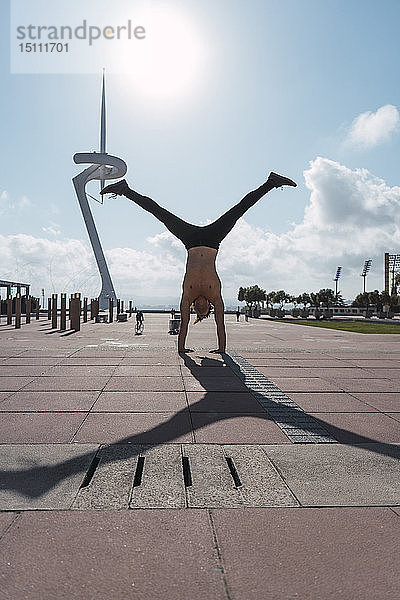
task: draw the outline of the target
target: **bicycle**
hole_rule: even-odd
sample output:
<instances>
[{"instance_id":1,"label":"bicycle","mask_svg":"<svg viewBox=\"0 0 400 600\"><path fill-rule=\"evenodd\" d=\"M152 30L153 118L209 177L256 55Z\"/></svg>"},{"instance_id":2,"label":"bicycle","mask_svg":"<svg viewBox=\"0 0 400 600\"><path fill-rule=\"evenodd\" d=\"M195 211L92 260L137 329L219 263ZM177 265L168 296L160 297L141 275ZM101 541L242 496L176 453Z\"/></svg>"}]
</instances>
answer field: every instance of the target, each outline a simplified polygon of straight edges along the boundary
<instances>
[{"instance_id":1,"label":"bicycle","mask_svg":"<svg viewBox=\"0 0 400 600\"><path fill-rule=\"evenodd\" d=\"M143 333L144 329L144 322L142 321L137 321L135 327L135 335L140 335Z\"/></svg>"}]
</instances>

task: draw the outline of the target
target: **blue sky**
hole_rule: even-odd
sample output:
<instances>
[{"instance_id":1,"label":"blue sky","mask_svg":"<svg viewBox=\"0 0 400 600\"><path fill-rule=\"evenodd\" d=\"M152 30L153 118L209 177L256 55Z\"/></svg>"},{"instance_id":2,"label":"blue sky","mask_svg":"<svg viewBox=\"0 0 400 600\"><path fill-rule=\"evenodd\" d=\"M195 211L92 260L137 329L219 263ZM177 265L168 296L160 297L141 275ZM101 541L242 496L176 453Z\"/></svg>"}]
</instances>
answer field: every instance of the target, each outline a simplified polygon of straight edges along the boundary
<instances>
[{"instance_id":1,"label":"blue sky","mask_svg":"<svg viewBox=\"0 0 400 600\"><path fill-rule=\"evenodd\" d=\"M219 266L227 301L235 299L237 287L256 283L267 290L283 288L292 294L332 286L337 265L344 266L340 288L347 299L362 289L361 270L365 258L373 261L367 287L383 289L383 251L399 252L399 119L397 110L399 94L399 2L390 0L376 1L253 0L151 1L143 18L151 37L151 15L166 14L166 25L177 23L190 36L182 41L169 39L167 26L162 44L179 44L168 66L178 85L169 93L157 86L154 74L132 61L131 73L107 73L108 150L128 163L128 183L192 223L213 220L266 178L271 169L297 180L298 188L273 191L248 212L220 249ZM0 278L27 280L48 293L80 290L94 296L100 283L70 179L80 170L72 161L73 153L98 149L101 74L10 74L9 3L3 1L5 12L1 24L0 93L2 153L0 171L0 237L1 243ZM157 221L124 198L91 205L119 296L147 303L178 298L186 254ZM114 1L112 18L135 18L136 2ZM109 2L97 0L97 14L110 19ZM58 2L73 9L74 2ZM89 17L91 2L85 3ZM88 191L97 192L96 183Z\"/></svg>"}]
</instances>

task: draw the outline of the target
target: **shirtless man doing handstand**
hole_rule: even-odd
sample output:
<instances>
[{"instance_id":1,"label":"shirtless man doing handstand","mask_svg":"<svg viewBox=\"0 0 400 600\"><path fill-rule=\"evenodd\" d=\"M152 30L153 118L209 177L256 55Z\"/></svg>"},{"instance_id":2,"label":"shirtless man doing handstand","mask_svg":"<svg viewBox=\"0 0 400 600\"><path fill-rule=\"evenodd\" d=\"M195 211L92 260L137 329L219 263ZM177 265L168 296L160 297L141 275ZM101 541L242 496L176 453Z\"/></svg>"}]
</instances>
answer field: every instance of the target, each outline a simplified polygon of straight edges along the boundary
<instances>
[{"instance_id":1,"label":"shirtless man doing handstand","mask_svg":"<svg viewBox=\"0 0 400 600\"><path fill-rule=\"evenodd\" d=\"M172 234L182 241L188 252L180 306L181 318L181 325L178 340L178 353L191 352L185 346L190 316L190 308L192 304L197 315L196 322L208 317L213 305L216 325L217 329L218 349L212 352L224 353L226 349L226 335L224 321L224 306L221 294L221 283L215 267L215 262L220 243L232 229L239 218L264 195L273 189L284 186L291 186L296 187L296 183L290 179L271 172L266 182L256 189L248 193L241 201L212 223L205 226L198 226L186 222L160 206L150 198L142 195L131 189L125 180L109 185L102 190L101 194L123 195L130 199L161 221Z\"/></svg>"}]
</instances>

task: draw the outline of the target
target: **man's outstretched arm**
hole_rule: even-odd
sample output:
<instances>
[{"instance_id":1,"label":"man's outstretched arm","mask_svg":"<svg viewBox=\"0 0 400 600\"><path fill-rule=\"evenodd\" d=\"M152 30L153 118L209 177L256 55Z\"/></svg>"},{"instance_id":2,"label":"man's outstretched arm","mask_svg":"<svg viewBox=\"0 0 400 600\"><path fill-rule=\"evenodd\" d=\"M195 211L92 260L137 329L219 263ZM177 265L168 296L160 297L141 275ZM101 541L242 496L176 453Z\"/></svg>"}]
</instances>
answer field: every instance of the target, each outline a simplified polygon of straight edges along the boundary
<instances>
[{"instance_id":1,"label":"man's outstretched arm","mask_svg":"<svg viewBox=\"0 0 400 600\"><path fill-rule=\"evenodd\" d=\"M214 302L214 314L217 330L218 345L218 349L216 352L224 353L226 350L226 336L224 320L224 306L221 296Z\"/></svg>"},{"instance_id":2,"label":"man's outstretched arm","mask_svg":"<svg viewBox=\"0 0 400 600\"><path fill-rule=\"evenodd\" d=\"M186 352L189 350L185 348L185 343L187 334L190 317L190 304L188 299L183 295L182 296L180 305L181 321L180 329L178 337L178 352Z\"/></svg>"}]
</instances>

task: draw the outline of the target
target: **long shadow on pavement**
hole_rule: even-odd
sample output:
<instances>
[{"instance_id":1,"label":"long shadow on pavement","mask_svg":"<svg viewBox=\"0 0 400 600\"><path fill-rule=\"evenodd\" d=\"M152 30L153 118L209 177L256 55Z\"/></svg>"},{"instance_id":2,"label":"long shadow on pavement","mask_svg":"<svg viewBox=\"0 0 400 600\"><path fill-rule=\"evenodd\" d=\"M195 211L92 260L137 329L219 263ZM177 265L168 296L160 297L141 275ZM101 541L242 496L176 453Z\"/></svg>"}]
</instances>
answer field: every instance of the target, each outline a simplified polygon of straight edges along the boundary
<instances>
[{"instance_id":1,"label":"long shadow on pavement","mask_svg":"<svg viewBox=\"0 0 400 600\"><path fill-rule=\"evenodd\" d=\"M201 429L212 423L226 419L238 418L250 414L254 417L272 420L267 413L219 413L209 410L210 402L210 394L215 392L207 389L209 382L209 375L202 374L202 368L221 366L219 361L203 356L200 366L185 353L183 359L185 365L206 391L201 399L190 407L198 416L196 427L191 423L191 419L187 419L187 408L181 410L176 413L167 421L147 430L134 435L123 438L109 445L132 445L132 458L143 451L143 444L148 449L171 442L179 437L192 431ZM44 494L57 485L59 481L81 472L85 475L87 468L82 466L96 454L92 451L50 466L41 466L18 470L0 470L0 490L13 490L27 497L36 498ZM347 434L351 434L352 441L340 442L344 445L361 447L368 444L368 450L389 457L400 459L400 445L379 442L371 438L353 433L348 430L334 426L319 418L314 418L314 422L316 421L328 430L336 439L341 440ZM300 408L285 407L287 411L288 423L294 417L305 414ZM103 455L102 462L117 462L118 458L113 456ZM156 442L147 442L143 441L144 436L158 440ZM308 425L303 424L304 430Z\"/></svg>"}]
</instances>

